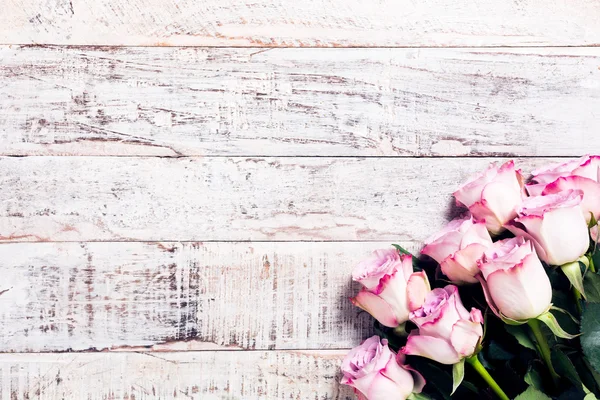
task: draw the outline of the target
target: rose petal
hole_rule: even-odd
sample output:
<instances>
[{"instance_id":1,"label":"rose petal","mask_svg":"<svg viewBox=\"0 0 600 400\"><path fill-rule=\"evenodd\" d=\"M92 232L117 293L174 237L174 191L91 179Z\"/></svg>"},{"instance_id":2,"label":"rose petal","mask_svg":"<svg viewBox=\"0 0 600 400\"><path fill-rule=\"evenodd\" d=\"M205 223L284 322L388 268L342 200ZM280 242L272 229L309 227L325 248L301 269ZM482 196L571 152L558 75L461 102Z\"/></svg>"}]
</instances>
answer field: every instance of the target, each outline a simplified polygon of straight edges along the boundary
<instances>
[{"instance_id":1,"label":"rose petal","mask_svg":"<svg viewBox=\"0 0 600 400\"><path fill-rule=\"evenodd\" d=\"M483 202L476 202L469 207L469 211L479 220L484 221L489 232L493 235L497 235L504 230L503 226L504 222L500 221L496 214L489 209Z\"/></svg>"},{"instance_id":2,"label":"rose petal","mask_svg":"<svg viewBox=\"0 0 600 400\"><path fill-rule=\"evenodd\" d=\"M563 191L574 190L581 190L583 193L583 199L581 205L584 211L584 214L588 223L591 219L591 212L595 217L596 219L600 218L600 183L594 180L578 176L569 176L567 177L562 177L546 186L543 192L543 195L556 194Z\"/></svg>"},{"instance_id":3,"label":"rose petal","mask_svg":"<svg viewBox=\"0 0 600 400\"><path fill-rule=\"evenodd\" d=\"M413 393L421 393L423 389L426 384L426 381L422 374L420 373L416 370L408 365L404 365L401 363L400 365L406 370L410 372L413 377L414 383L413 389ZM399 353L399 355L404 355L401 353Z\"/></svg>"},{"instance_id":4,"label":"rose petal","mask_svg":"<svg viewBox=\"0 0 600 400\"><path fill-rule=\"evenodd\" d=\"M356 297L352 299L353 304L368 312L383 325L389 327L395 328L399 325L392 308L385 300L378 296L365 290L361 290Z\"/></svg>"},{"instance_id":5,"label":"rose petal","mask_svg":"<svg viewBox=\"0 0 600 400\"><path fill-rule=\"evenodd\" d=\"M446 365L454 364L460 361L460 356L446 340L434 337L418 335L409 335L406 345L402 350L403 354L425 357Z\"/></svg>"},{"instance_id":6,"label":"rose petal","mask_svg":"<svg viewBox=\"0 0 600 400\"><path fill-rule=\"evenodd\" d=\"M476 243L472 243L463 249L458 251L451 257L445 260L440 266L444 274L454 283L476 283L477 281L474 276L479 272L478 263L487 248L487 246Z\"/></svg>"},{"instance_id":7,"label":"rose petal","mask_svg":"<svg viewBox=\"0 0 600 400\"><path fill-rule=\"evenodd\" d=\"M501 315L498 308L493 299L489 290L487 283L482 274L479 274L475 277L480 281L484 295L485 298L488 305L494 314L499 318L501 318Z\"/></svg>"},{"instance_id":8,"label":"rose petal","mask_svg":"<svg viewBox=\"0 0 600 400\"><path fill-rule=\"evenodd\" d=\"M367 396L368 400L383 400L394 399L405 400L412 392L414 385L414 381L410 373L397 366L390 365L388 368L379 372L372 380ZM388 376L391 375L401 375L402 376ZM402 371L397 374L396 371Z\"/></svg>"},{"instance_id":9,"label":"rose petal","mask_svg":"<svg viewBox=\"0 0 600 400\"><path fill-rule=\"evenodd\" d=\"M537 242L536 237L529 233L525 225L517 221L512 221L506 225L506 228L512 233L518 237L522 237L530 242L534 246L539 257L542 261L548 262L548 255L543 247ZM537 217L531 217L530 224L539 223L541 226L541 221L536 221L533 219ZM479 268L483 270L481 264ZM487 278L486 274L483 275Z\"/></svg>"},{"instance_id":10,"label":"rose petal","mask_svg":"<svg viewBox=\"0 0 600 400\"><path fill-rule=\"evenodd\" d=\"M463 357L469 357L474 353L477 345L483 333L482 326L481 324L465 320L459 320L454 326L450 338L451 343L455 350Z\"/></svg>"},{"instance_id":11,"label":"rose petal","mask_svg":"<svg viewBox=\"0 0 600 400\"><path fill-rule=\"evenodd\" d=\"M401 255L401 265L403 273L403 277L407 282L412 272L413 274L413 259L412 255Z\"/></svg>"},{"instance_id":12,"label":"rose petal","mask_svg":"<svg viewBox=\"0 0 600 400\"><path fill-rule=\"evenodd\" d=\"M374 290L373 294L377 295L387 303L392 309L398 324L402 323L408 320L410 311L409 309L407 291L407 282L401 271L397 271L392 275L386 275L380 282L379 286Z\"/></svg>"},{"instance_id":13,"label":"rose petal","mask_svg":"<svg viewBox=\"0 0 600 400\"><path fill-rule=\"evenodd\" d=\"M425 300L427 293L431 290L429 282L427 276L422 270L421 272L416 272L411 275L408 281L406 290L408 302L408 307L410 311L414 311L422 306Z\"/></svg>"},{"instance_id":14,"label":"rose petal","mask_svg":"<svg viewBox=\"0 0 600 400\"><path fill-rule=\"evenodd\" d=\"M472 322L480 323L480 324L484 322L484 319L482 313L479 309L475 308L472 308L470 314L470 318Z\"/></svg>"}]
</instances>

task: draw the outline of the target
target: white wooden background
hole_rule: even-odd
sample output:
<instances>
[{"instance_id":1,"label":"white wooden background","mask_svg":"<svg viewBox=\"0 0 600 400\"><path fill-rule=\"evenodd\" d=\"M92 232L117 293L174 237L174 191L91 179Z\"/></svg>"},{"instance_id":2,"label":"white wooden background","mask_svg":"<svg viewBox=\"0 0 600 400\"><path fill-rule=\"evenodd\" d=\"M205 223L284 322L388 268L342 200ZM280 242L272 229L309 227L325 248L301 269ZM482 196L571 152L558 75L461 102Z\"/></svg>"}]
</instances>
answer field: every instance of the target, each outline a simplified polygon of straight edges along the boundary
<instances>
[{"instance_id":1,"label":"white wooden background","mask_svg":"<svg viewBox=\"0 0 600 400\"><path fill-rule=\"evenodd\" d=\"M599 0L549 0L379 0L372 2L357 0L179 0L7 0L0 11L0 381L0 399L352 399L352 392L339 384L338 366L346 350L371 333L371 319L351 306L347 299L359 288L349 281L353 265L372 250L396 241L417 252L423 239L459 212L451 206L451 193L462 180L496 159L515 157L526 171L553 159L600 151L600 4Z\"/></svg>"}]
</instances>

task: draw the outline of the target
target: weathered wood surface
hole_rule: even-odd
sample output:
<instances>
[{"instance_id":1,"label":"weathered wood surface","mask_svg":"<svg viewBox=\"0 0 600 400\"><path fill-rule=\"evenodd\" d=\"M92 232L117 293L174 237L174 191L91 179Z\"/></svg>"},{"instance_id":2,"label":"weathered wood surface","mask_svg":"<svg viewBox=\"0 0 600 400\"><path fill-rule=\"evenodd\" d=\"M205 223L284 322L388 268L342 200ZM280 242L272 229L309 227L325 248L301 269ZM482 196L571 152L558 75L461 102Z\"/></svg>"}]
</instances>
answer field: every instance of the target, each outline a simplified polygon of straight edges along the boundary
<instances>
[{"instance_id":1,"label":"weathered wood surface","mask_svg":"<svg viewBox=\"0 0 600 400\"><path fill-rule=\"evenodd\" d=\"M325 400L349 400L355 398L350 389L339 384L338 364L346 351L295 351L291 352L275 351L212 351L208 352L168 353L99 353L77 354L4 354L0 355L0 398L5 399L76 399L99 400L127 399L131 400L166 399L288 399Z\"/></svg>"},{"instance_id":2,"label":"weathered wood surface","mask_svg":"<svg viewBox=\"0 0 600 400\"><path fill-rule=\"evenodd\" d=\"M114 1L58 0L41 2L36 0L9 0L0 16L0 44L44 43L85 45L96 44L160 46L178 45L217 46L485 46L517 45L534 46L559 45L594 45L600 43L600 10L595 0L568 1L552 0L481 0L476 2L463 0L382 0L375 2L356 0L297 1L291 0L257 1L221 0L164 2L160 0L120 0Z\"/></svg>"},{"instance_id":3,"label":"weathered wood surface","mask_svg":"<svg viewBox=\"0 0 600 400\"><path fill-rule=\"evenodd\" d=\"M327 156L395 156L476 155L577 156L600 146L598 123L600 119L600 48L482 49L275 49L263 52L254 49L143 48L0 47L0 155L162 155Z\"/></svg>"},{"instance_id":4,"label":"weathered wood surface","mask_svg":"<svg viewBox=\"0 0 600 400\"><path fill-rule=\"evenodd\" d=\"M114 243L24 243L0 245L0 294L0 352L78 351L111 349L116 350L175 351L225 349L315 349L352 347L372 333L372 319L347 300L360 289L350 278L353 267L373 250L390 246L390 242L376 243ZM418 250L418 243L399 243L412 250Z\"/></svg>"},{"instance_id":5,"label":"weathered wood surface","mask_svg":"<svg viewBox=\"0 0 600 400\"><path fill-rule=\"evenodd\" d=\"M324 241L333 240L422 241L443 225L448 217L456 214L450 194L471 175L487 167L491 160L484 158L408 158L219 158L41 157L1 157L0 162L0 178L4 190L0 191L0 241L184 241L311 240ZM551 160L547 159L526 159L516 161L526 172Z\"/></svg>"}]
</instances>

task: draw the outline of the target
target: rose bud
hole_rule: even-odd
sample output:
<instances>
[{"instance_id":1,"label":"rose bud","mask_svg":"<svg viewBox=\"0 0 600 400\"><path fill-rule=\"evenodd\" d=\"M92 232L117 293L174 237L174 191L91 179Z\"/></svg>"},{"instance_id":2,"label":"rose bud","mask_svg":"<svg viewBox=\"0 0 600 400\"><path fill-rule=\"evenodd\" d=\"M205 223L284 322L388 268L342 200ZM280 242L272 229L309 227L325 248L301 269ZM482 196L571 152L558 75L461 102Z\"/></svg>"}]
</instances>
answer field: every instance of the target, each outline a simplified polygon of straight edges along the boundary
<instances>
[{"instance_id":1,"label":"rose bud","mask_svg":"<svg viewBox=\"0 0 600 400\"><path fill-rule=\"evenodd\" d=\"M534 171L532 181L534 182L526 187L531 196L554 194L564 191L571 190L581 190L583 193L582 207L587 221L590 222L592 214L596 219L600 218L600 175L600 156L594 156L592 157L586 156L579 159L560 164L553 165Z\"/></svg>"},{"instance_id":2,"label":"rose bud","mask_svg":"<svg viewBox=\"0 0 600 400\"><path fill-rule=\"evenodd\" d=\"M507 228L517 236L522 236L532 241L540 258L548 264L561 265L578 260L589 248L589 236L587 223L581 205L583 194L579 191L571 190L550 195L526 198L518 212L518 218L507 224Z\"/></svg>"},{"instance_id":3,"label":"rose bud","mask_svg":"<svg viewBox=\"0 0 600 400\"><path fill-rule=\"evenodd\" d=\"M361 262L353 271L353 280L361 283L364 287L351 302L357 306L368 312L383 325L389 327L395 327L407 321L411 310L419 308L424 301L426 293L430 291L430 286L426 274L422 272L413 273L412 258L409 254L401 256L396 249L376 250L371 257Z\"/></svg>"},{"instance_id":4,"label":"rose bud","mask_svg":"<svg viewBox=\"0 0 600 400\"><path fill-rule=\"evenodd\" d=\"M353 387L360 400L383 400L396 399L405 400L413 393L420 393L426 382L421 374L404 364L404 356L395 354L388 346L386 339L380 340L378 336L373 336L351 350L346 356L342 363L343 378L341 383Z\"/></svg>"},{"instance_id":5,"label":"rose bud","mask_svg":"<svg viewBox=\"0 0 600 400\"><path fill-rule=\"evenodd\" d=\"M496 242L493 247L485 252L479 267L481 271L480 279L489 305L496 315L507 317L513 320L520 321L528 320L539 316L548 310L551 305L552 291L551 284L542 264L537 255L531 242L522 237L517 237Z\"/></svg>"},{"instance_id":6,"label":"rose bud","mask_svg":"<svg viewBox=\"0 0 600 400\"><path fill-rule=\"evenodd\" d=\"M438 288L428 293L425 302L421 308L411 312L410 320L419 328L418 333L413 332L409 335L406 345L402 350L402 354L422 356L444 364L455 364L465 357L469 357L475 353L480 342L483 332L482 326L483 318L480 310L473 307L469 313L463 305L456 286L449 285L444 288Z\"/></svg>"},{"instance_id":7,"label":"rose bud","mask_svg":"<svg viewBox=\"0 0 600 400\"><path fill-rule=\"evenodd\" d=\"M475 222L472 217L461 219L457 219L452 221L441 231L427 240L426 245L423 249L422 253L429 256L438 262L443 273L453 282L457 284L468 283L477 283L475 276L479 273L477 263L482 256L485 250L492 245L492 240L483 221Z\"/></svg>"},{"instance_id":8,"label":"rose bud","mask_svg":"<svg viewBox=\"0 0 600 400\"><path fill-rule=\"evenodd\" d=\"M457 203L466 206L474 217L478 220L485 220L488 230L494 235L498 234L504 230L504 224L513 219L525 196L522 179L520 171L514 169L514 161L509 161L499 167L493 164L484 172L472 178L454 193Z\"/></svg>"}]
</instances>

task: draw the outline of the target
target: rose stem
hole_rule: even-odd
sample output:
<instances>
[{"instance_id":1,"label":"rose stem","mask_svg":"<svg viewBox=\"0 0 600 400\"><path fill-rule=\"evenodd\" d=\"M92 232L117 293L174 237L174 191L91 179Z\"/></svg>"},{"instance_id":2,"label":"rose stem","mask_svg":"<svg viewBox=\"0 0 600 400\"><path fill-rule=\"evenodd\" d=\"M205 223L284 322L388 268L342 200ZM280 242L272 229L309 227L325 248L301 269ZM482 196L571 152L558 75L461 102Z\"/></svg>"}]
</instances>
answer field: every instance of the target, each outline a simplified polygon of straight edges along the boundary
<instances>
[{"instance_id":1,"label":"rose stem","mask_svg":"<svg viewBox=\"0 0 600 400\"><path fill-rule=\"evenodd\" d=\"M466 360L479 374L486 382L499 398L503 400L510 400L508 396L504 392L485 368L478 359L477 355L474 355L466 359Z\"/></svg>"},{"instance_id":2,"label":"rose stem","mask_svg":"<svg viewBox=\"0 0 600 400\"><path fill-rule=\"evenodd\" d=\"M592 257L590 255L589 260L589 268L591 272L596 273L596 270L594 262Z\"/></svg>"},{"instance_id":3,"label":"rose stem","mask_svg":"<svg viewBox=\"0 0 600 400\"><path fill-rule=\"evenodd\" d=\"M528 322L529 327L530 327L538 345L539 352L545 363L549 371L555 385L557 385L559 377L554 368L551 361L551 351L548 343L544 335L541 330L540 322L536 319L530 319Z\"/></svg>"}]
</instances>

